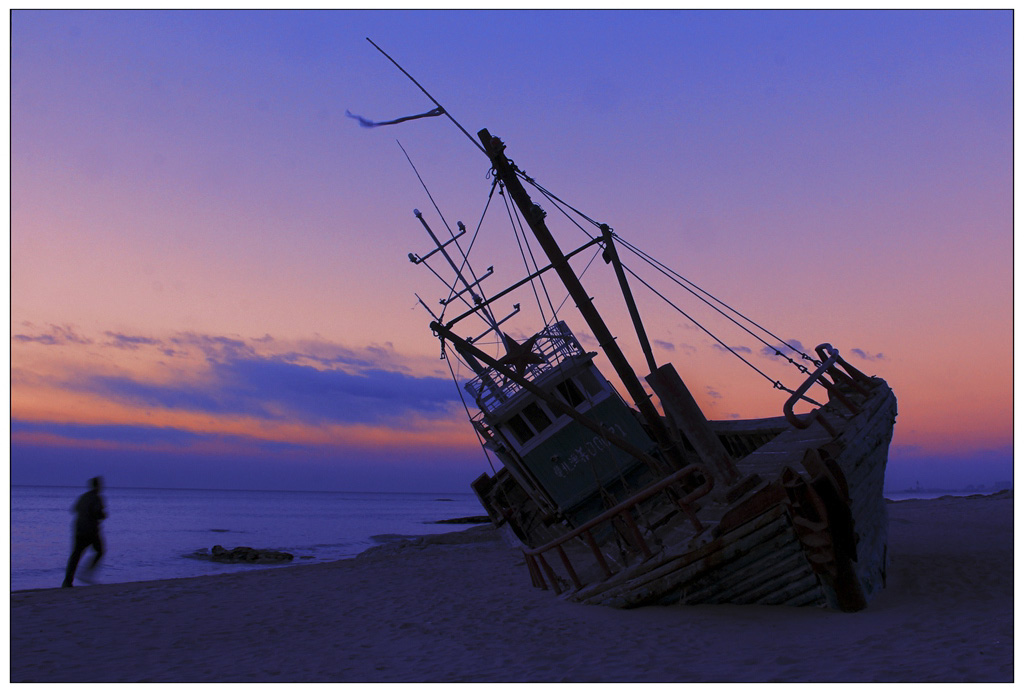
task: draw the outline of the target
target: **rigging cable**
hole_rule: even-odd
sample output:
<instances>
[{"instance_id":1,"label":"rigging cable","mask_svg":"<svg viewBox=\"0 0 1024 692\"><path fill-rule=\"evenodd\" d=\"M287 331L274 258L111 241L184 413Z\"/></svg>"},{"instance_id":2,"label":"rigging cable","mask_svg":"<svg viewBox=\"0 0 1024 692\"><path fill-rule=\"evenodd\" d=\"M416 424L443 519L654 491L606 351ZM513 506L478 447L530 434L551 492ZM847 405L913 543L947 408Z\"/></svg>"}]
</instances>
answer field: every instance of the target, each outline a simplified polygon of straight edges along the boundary
<instances>
[{"instance_id":1,"label":"rigging cable","mask_svg":"<svg viewBox=\"0 0 1024 692\"><path fill-rule=\"evenodd\" d=\"M466 131L463 127L437 100L388 54L369 38L365 38L372 45L391 62L431 100L456 126L461 131L470 139L478 149L486 155L486 151L480 142Z\"/></svg>"},{"instance_id":2,"label":"rigging cable","mask_svg":"<svg viewBox=\"0 0 1024 692\"><path fill-rule=\"evenodd\" d=\"M473 418L465 399L462 387L459 386L458 379L452 366L450 358L445 357L445 342L442 338L442 359L447 362L452 378L460 397L461 402L479 443L484 453L490 467L493 473L497 473L494 464L486 447L481 433L473 422Z\"/></svg>"},{"instance_id":3,"label":"rigging cable","mask_svg":"<svg viewBox=\"0 0 1024 692\"><path fill-rule=\"evenodd\" d=\"M558 198L551 195L542 188L534 184L534 187L559 211L573 224L578 228L592 241L596 236L590 233L574 218L563 208L563 204ZM578 214L580 213L571 207L567 207ZM584 217L592 222L597 223L588 217Z\"/></svg>"},{"instance_id":4,"label":"rigging cable","mask_svg":"<svg viewBox=\"0 0 1024 692\"><path fill-rule=\"evenodd\" d=\"M590 241L596 237L591 234L564 209L567 208L599 228L601 224L559 198L551 193L519 169L515 168L517 175L536 189L560 212L572 223L587 236ZM601 251L599 248L579 276L581 279ZM557 315L570 297L568 293L556 309L552 308Z\"/></svg>"},{"instance_id":5,"label":"rigging cable","mask_svg":"<svg viewBox=\"0 0 1024 692\"><path fill-rule=\"evenodd\" d=\"M579 275L579 279L583 279L582 278L593 263L603 252L601 248L597 247L593 255ZM562 308L571 296L567 292L565 297L559 305L558 310Z\"/></svg>"},{"instance_id":6,"label":"rigging cable","mask_svg":"<svg viewBox=\"0 0 1024 692\"><path fill-rule=\"evenodd\" d=\"M413 162L399 140L396 139L396 142L402 151L428 197L428 198L444 224L449 233L452 234L450 226L438 206Z\"/></svg>"},{"instance_id":7,"label":"rigging cable","mask_svg":"<svg viewBox=\"0 0 1024 692\"><path fill-rule=\"evenodd\" d=\"M426 267L442 284L449 288L450 292L454 290L448 283L439 273L430 266L426 260L422 260L418 263ZM475 307L463 295L458 297L464 302L467 307L471 308ZM441 317L443 317L443 308L442 310Z\"/></svg>"},{"instance_id":8,"label":"rigging cable","mask_svg":"<svg viewBox=\"0 0 1024 692\"><path fill-rule=\"evenodd\" d=\"M514 162L510 162L518 176L523 180L527 182L546 197L563 205L574 212L582 218L589 222L597 228L600 228L600 223L596 221L577 209L573 207L559 198L542 186L520 169L515 166Z\"/></svg>"},{"instance_id":9,"label":"rigging cable","mask_svg":"<svg viewBox=\"0 0 1024 692\"><path fill-rule=\"evenodd\" d=\"M399 146L432 204L455 243L456 247L463 258L463 262L456 275L456 281L461 275L462 269L468 267L476 286L483 291L472 267L468 265L468 257L467 252L471 249L482 224L484 216L490 203L491 196L489 196L479 223L469 248L464 252L424 181L418 170L399 140L395 140ZM442 303L441 318L443 318L447 306L456 292L457 282L450 284L441 277L426 261L421 261L450 290L448 299ZM482 319L492 327L497 328L497 323L491 311L487 307L485 315L481 315ZM476 307L460 294L460 298L469 308ZM471 289L470 293L475 296ZM493 195L493 184L491 194Z\"/></svg>"},{"instance_id":10,"label":"rigging cable","mask_svg":"<svg viewBox=\"0 0 1024 692\"><path fill-rule=\"evenodd\" d=\"M699 291L742 319L776 340L786 348L800 355L801 359L811 361L816 367L822 362L795 347L768 329L730 306L622 238L616 234L616 237L622 245L649 263L677 284L708 305L773 351L776 356L782 357L804 374L809 374L809 369L783 353L779 347L768 342L741 324L694 291ZM589 238L594 237L565 211L564 206L595 226L600 227L598 222L562 200L553 194L520 169L515 168L517 175L536 189ZM667 298L661 297L671 304Z\"/></svg>"},{"instance_id":11,"label":"rigging cable","mask_svg":"<svg viewBox=\"0 0 1024 692\"><path fill-rule=\"evenodd\" d=\"M806 375L809 369L785 355L775 346L769 343L755 334L701 296L692 289L699 291L741 318L775 339L789 349L801 355L804 360L809 360L817 366L820 362L802 351L792 346L786 341L758 323L744 315L719 299L679 274L648 254L616 235L622 245L653 266L675 283L685 289L724 317L728 319L769 348L775 351L775 355L783 357Z\"/></svg>"},{"instance_id":12,"label":"rigging cable","mask_svg":"<svg viewBox=\"0 0 1024 692\"><path fill-rule=\"evenodd\" d=\"M517 241L527 274L538 272L539 268L530 245L525 231L522 227L523 222L518 213L518 207L511 206L503 188L500 193L503 200ZM554 307L542 276L538 276L537 279L541 285L542 290L552 312L552 320L557 319L557 312ZM543 307L534 280L530 284L536 300L542 321L545 325L549 324L545 315ZM525 256L529 251L530 259ZM534 267L529 266L531 260ZM524 242L527 247L524 251Z\"/></svg>"},{"instance_id":13,"label":"rigging cable","mask_svg":"<svg viewBox=\"0 0 1024 692\"><path fill-rule=\"evenodd\" d=\"M463 251L459 242L455 239L455 244L463 258L462 264L459 268L459 273L468 268L480 292L481 297L486 301L486 296L480 283L472 267L468 261L468 256L474 245L481 229L483 221L486 216L490 204L492 200L497 181L495 181L492 186L483 210L467 249ZM497 320L488 306L487 312L490 316L497 332ZM452 290L441 312L442 319L448 303L454 294Z\"/></svg>"},{"instance_id":14,"label":"rigging cable","mask_svg":"<svg viewBox=\"0 0 1024 692\"><path fill-rule=\"evenodd\" d=\"M663 264L619 237L620 243L627 248L656 268L663 274L701 300L765 345L774 350L776 355L783 356L780 350L755 334L696 293L689 285L695 288L746 321L753 325L795 352L800 354L803 359L812 361L817 366L820 362L800 350L793 347L769 330L739 312L703 289L683 277ZM718 343L772 383L774 387L792 393L794 391L787 388L778 381L773 379L733 350L692 317L677 306L638 275L631 268L623 266L627 271L648 288ZM600 227L599 223L579 210L560 199L541 185L512 163L515 174L539 191L550 201L568 218L590 238L594 237L589 233L577 222L569 216L562 207L568 208L582 218L586 220L596 227ZM445 114L482 152L486 154L484 147L463 128L422 86L391 57L371 40L367 37L368 41L404 74L436 105L440 112ZM455 236L440 210L427 189L427 194L453 239ZM792 358L786 357L786 359L803 373L807 373L808 369L804 366L795 362ZM464 253L456 240L456 245L463 255L464 265L468 259L466 253ZM533 288L543 319L543 311L535 287ZM542 280L542 286L550 304L550 298L547 294L546 286ZM402 149L414 170L416 170L404 148ZM520 251L526 264L526 258L520 242ZM801 397L817 405L821 406L807 397ZM519 242L519 233L517 229L516 234L518 244ZM426 187L421 177L420 182ZM529 272L529 264L527 263L527 269ZM449 290L454 292L450 285ZM415 174L420 177L418 171ZM509 206L506 199L506 206ZM532 249L530 253L532 259ZM586 265L589 269L590 264ZM561 304L564 305L565 299Z\"/></svg>"},{"instance_id":15,"label":"rigging cable","mask_svg":"<svg viewBox=\"0 0 1024 692\"><path fill-rule=\"evenodd\" d=\"M773 351L779 356L783 355L776 346L774 346L765 340L745 326L699 295L687 286L675 280L659 267L655 264L648 262L653 266L671 279L678 285L686 290L738 327ZM806 375L809 369L787 357L786 359ZM724 303L717 301L721 304L736 314L745 319L753 324L757 325ZM634 250L624 240L622 243L627 249ZM638 254L641 259L646 259L646 258Z\"/></svg>"},{"instance_id":16,"label":"rigging cable","mask_svg":"<svg viewBox=\"0 0 1024 692\"><path fill-rule=\"evenodd\" d=\"M794 390L790 389L777 380L774 380L755 365L727 345L690 315L673 303L665 296L627 266L623 264L623 268L650 290L658 296L674 309L689 320L702 331L713 339L722 347L734 355L767 380L772 383L773 387L793 394ZM817 406L821 407L821 404L803 395L801 398Z\"/></svg>"},{"instance_id":17,"label":"rigging cable","mask_svg":"<svg viewBox=\"0 0 1024 692\"><path fill-rule=\"evenodd\" d=\"M414 78L377 44L367 37L366 40L383 55L431 100L436 106L437 113L432 112L428 115L438 115L442 114L446 115L467 138L482 152L486 155L486 151L480 142L466 131L464 127ZM601 225L596 221L551 193L523 171L515 166L514 162L510 162L517 176L529 183L549 199L563 205L591 223L597 228ZM807 354L791 346L785 341L765 328L741 314L694 284L691 284L696 288L724 306L742 318L776 339L787 347L801 355L803 359L808 360L820 366L820 362ZM677 276L688 283L690 282L658 262L620 238L620 241L627 247L639 255L644 256L650 262L662 267L666 270ZM787 357L787 360L803 372L808 372L807 368L796 363L792 359ZM783 354L775 347L762 340L760 341L776 351L776 355L782 356ZM454 236L446 221L445 224L449 231ZM578 223L576 225L586 232ZM662 298L671 304L663 295ZM443 214L441 217L444 222ZM586 234L592 238L589 233ZM564 210L560 210L565 214ZM440 216L440 210L438 212Z\"/></svg>"},{"instance_id":18,"label":"rigging cable","mask_svg":"<svg viewBox=\"0 0 1024 692\"><path fill-rule=\"evenodd\" d=\"M616 234L615 236L622 245L666 275L678 285L685 289L769 348L775 351L776 355L783 356L779 349L760 337L699 295L668 273L679 275L674 272L630 244ZM734 354L771 382L776 388L787 389L780 383L772 379L741 356L701 325L692 317L680 309L666 297L659 293L627 267L623 267L671 306L717 341L721 346ZM597 224L594 220L559 199L523 173L521 177L532 185L589 238L594 237L563 209L563 205L592 223ZM790 346L786 342L697 286L680 276L682 280L709 296L733 312L778 340L808 360L809 356ZM786 359L804 373L808 372L807 368L787 357Z\"/></svg>"}]
</instances>

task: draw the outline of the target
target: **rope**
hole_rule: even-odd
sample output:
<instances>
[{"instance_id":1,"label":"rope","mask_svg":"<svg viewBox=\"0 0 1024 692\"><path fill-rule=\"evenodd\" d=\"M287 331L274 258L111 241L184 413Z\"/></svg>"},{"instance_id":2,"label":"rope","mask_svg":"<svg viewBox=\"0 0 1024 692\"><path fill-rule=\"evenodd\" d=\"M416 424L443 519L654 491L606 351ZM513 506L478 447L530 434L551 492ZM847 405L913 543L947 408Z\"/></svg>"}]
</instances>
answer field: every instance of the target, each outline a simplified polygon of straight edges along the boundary
<instances>
[{"instance_id":1,"label":"rope","mask_svg":"<svg viewBox=\"0 0 1024 692\"><path fill-rule=\"evenodd\" d=\"M778 356L784 356L777 348L760 337L699 295L685 284L676 279L673 275L700 291L793 350L813 362L818 363L805 354L790 346L782 339L721 301L616 235L620 243L653 266L676 283L769 348L773 349ZM698 327L725 349L734 355L771 383L774 388L783 390L793 394L791 390L769 376L722 341L692 317L655 289L628 267L622 265L625 269L659 297ZM576 209L548 191L516 167L517 174L536 189L589 238L594 237L564 210L563 205L599 228L598 222ZM805 374L809 372L808 368L786 357L787 360ZM580 276L584 274L597 256L596 253ZM559 304L559 310L566 303L568 296Z\"/></svg>"},{"instance_id":2,"label":"rope","mask_svg":"<svg viewBox=\"0 0 1024 692\"><path fill-rule=\"evenodd\" d=\"M804 374L808 373L809 369L785 355L774 345L768 342L734 319L690 288L688 284L778 341L788 348L801 355L803 359L811 361L820 366L820 362L791 346L784 340L679 274L616 235L615 236L622 245L653 266L675 283L686 290L767 347L773 350L776 356L783 357ZM590 239L594 237L564 210L563 205L596 226L600 227L599 223L552 194L524 173L516 169L521 178L529 183L554 205L561 213ZM673 304L662 296L671 305Z\"/></svg>"},{"instance_id":3,"label":"rope","mask_svg":"<svg viewBox=\"0 0 1024 692\"><path fill-rule=\"evenodd\" d=\"M449 233L453 234L449 225L419 173L411 158L402 145L400 141L396 140L396 142L402 151L420 183L426 193L428 198L444 224Z\"/></svg>"},{"instance_id":4,"label":"rope","mask_svg":"<svg viewBox=\"0 0 1024 692\"><path fill-rule=\"evenodd\" d=\"M769 348L775 351L775 355L783 357L805 375L809 372L808 368L798 363L791 358L785 355L775 346L762 339L697 293L699 291L755 327L796 353L799 353L804 360L809 360L818 366L821 362L790 345L786 341L758 323L744 315L719 299L687 279L648 254L616 235L616 237L622 245L653 266L675 283L686 290Z\"/></svg>"},{"instance_id":5,"label":"rope","mask_svg":"<svg viewBox=\"0 0 1024 692\"><path fill-rule=\"evenodd\" d=\"M677 285L683 288L754 338L773 351L776 356L782 357L804 374L810 372L808 368L785 355L776 347L755 333L698 293L702 294L761 331L817 366L820 362L802 351L790 345L786 341L755 321L749 318L622 238L616 235L621 244L667 277ZM727 351L731 353L772 384L774 388L793 394L792 390L772 378L721 340L623 263L623 268L671 307L684 316ZM597 228L601 227L600 223L555 195L545 188L510 161L517 176L537 190L590 239L596 237L590 233L565 210L568 209ZM501 194L505 204L527 272L531 271L530 264L532 260L534 272L539 268L528 241L525 250L520 235L526 238L518 213L513 213L502 187ZM481 149L480 145L435 101L437 107L434 111L385 123L367 124L363 118L355 117L366 127L424 117L445 114ZM402 148L436 210L454 239L455 235L437 206L404 149ZM544 280L540 278L541 286L552 312L552 320L556 319L557 313L568 299L568 295L555 310ZM531 285L543 323L548 324L540 298L532 281ZM429 97L434 100L414 79L381 49L370 41L382 53L387 57ZM463 267L468 265L468 251L463 253L457 239L455 243L463 257ZM484 216L493 196L495 184L493 184L484 211ZM479 232L483 219L482 215L471 243L470 250ZM590 267L596 257L596 252L580 276ZM817 406L821 405L804 395L803 399ZM449 301L456 291L450 285ZM527 250L531 256L529 261L526 256ZM463 303L470 304L463 297Z\"/></svg>"},{"instance_id":6,"label":"rope","mask_svg":"<svg viewBox=\"0 0 1024 692\"><path fill-rule=\"evenodd\" d=\"M452 378L458 392L465 411L468 418L487 461L493 473L497 473L490 455L485 445L482 435L475 425L472 425L472 415L466 402L462 389L459 385L457 377L451 364L451 359L445 356L445 342L442 338L442 359L447 362Z\"/></svg>"},{"instance_id":7,"label":"rope","mask_svg":"<svg viewBox=\"0 0 1024 692\"><path fill-rule=\"evenodd\" d=\"M491 203L497 180L492 186L483 210L469 245L465 252L456 239L455 244L462 256L463 260L459 270L460 275L464 269L468 267L475 282L479 281L478 280L472 267L468 262L468 256L474 245L481 229L483 221ZM441 312L441 317L443 317L448 304L455 292L451 287L449 295ZM486 299L482 285L476 284L482 298ZM488 306L487 311L491 318L492 322L497 323Z\"/></svg>"},{"instance_id":8,"label":"rope","mask_svg":"<svg viewBox=\"0 0 1024 692\"><path fill-rule=\"evenodd\" d=\"M457 249L462 257L462 263L459 269L459 275L467 266L481 296L484 295L482 286L478 284L478 279L472 267L468 262L468 254L471 250L479 232L493 196L494 189L493 185L468 249L464 252L444 216L411 158L400 142L395 140L402 151L434 208L451 236ZM423 264L450 290L447 300L443 303L440 318L443 319L447 307L457 291L455 281L451 285L441 277L425 260ZM492 327L497 323L493 315L488 308L486 313L490 318L489 322L484 316L480 317ZM467 300L464 294L459 298L467 307L472 308L474 304Z\"/></svg>"},{"instance_id":9,"label":"rope","mask_svg":"<svg viewBox=\"0 0 1024 692\"><path fill-rule=\"evenodd\" d=\"M465 134L476 147L486 155L486 151L481 143L466 131L460 123L449 113L443 107L430 93L389 55L367 36L366 40L378 50L382 54L426 95L444 115L446 115L457 128Z\"/></svg>"},{"instance_id":10,"label":"rope","mask_svg":"<svg viewBox=\"0 0 1024 692\"><path fill-rule=\"evenodd\" d=\"M671 307L685 317L722 347L731 353L771 383L774 388L793 394L794 390L788 388L780 382L773 379L717 337L695 319L672 302L626 265L622 267L650 290L663 300ZM801 397L816 406L822 405L807 397Z\"/></svg>"},{"instance_id":11,"label":"rope","mask_svg":"<svg viewBox=\"0 0 1024 692\"><path fill-rule=\"evenodd\" d=\"M502 188L500 194L503 200L517 241L527 274L534 273L539 269L531 247L527 241L527 236L522 226L522 220L518 213L518 208L511 205ZM534 280L530 284L541 315L542 321L545 325L549 324L545 315L543 307ZM553 305L545 283L542 276L537 277L552 313L552 321L556 318L557 313ZM531 259L529 260L525 257L528 250ZM530 264L531 260L533 264L532 270ZM527 246L524 251L524 242Z\"/></svg>"},{"instance_id":12,"label":"rope","mask_svg":"<svg viewBox=\"0 0 1024 692\"><path fill-rule=\"evenodd\" d=\"M587 236L588 240L592 240L595 236L591 234L563 208L563 204L556 198L551 196L542 189L538 187L538 191L560 212L572 223Z\"/></svg>"},{"instance_id":13,"label":"rope","mask_svg":"<svg viewBox=\"0 0 1024 692\"><path fill-rule=\"evenodd\" d=\"M602 251L599 246L595 251L594 255L590 259L587 264L579 275L580 280L584 276L598 256L602 255ZM565 297L559 305L558 310L560 310L570 298L568 291Z\"/></svg>"},{"instance_id":14,"label":"rope","mask_svg":"<svg viewBox=\"0 0 1024 692\"><path fill-rule=\"evenodd\" d=\"M699 291L794 352L799 354L803 360L809 360L816 366L820 365L820 361L792 346L783 339L753 320L733 308L627 241L617 235L615 236L622 245L653 266L675 283L689 292L773 351L775 356L782 357L804 374L809 374L809 369L781 352L778 347L768 342L734 319L697 293ZM518 168L515 168L518 176L536 189L556 207L561 213L590 239L595 237L564 210L569 209L598 228L601 224L557 197ZM673 304L662 296L671 305Z\"/></svg>"},{"instance_id":15,"label":"rope","mask_svg":"<svg viewBox=\"0 0 1024 692\"><path fill-rule=\"evenodd\" d=\"M547 198L562 205L571 210L579 216L589 222L597 228L599 228L601 224L562 200L546 189L517 167L510 160L510 163L518 176L543 194Z\"/></svg>"}]
</instances>

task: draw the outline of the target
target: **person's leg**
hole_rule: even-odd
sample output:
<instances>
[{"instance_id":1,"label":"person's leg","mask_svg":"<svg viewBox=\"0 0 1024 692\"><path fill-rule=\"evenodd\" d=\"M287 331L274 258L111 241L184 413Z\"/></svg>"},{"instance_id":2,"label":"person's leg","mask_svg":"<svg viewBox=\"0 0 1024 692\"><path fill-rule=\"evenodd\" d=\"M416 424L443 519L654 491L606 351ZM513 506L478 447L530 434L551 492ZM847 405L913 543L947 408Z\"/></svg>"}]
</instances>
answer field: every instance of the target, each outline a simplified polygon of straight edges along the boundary
<instances>
[{"instance_id":1,"label":"person's leg","mask_svg":"<svg viewBox=\"0 0 1024 692\"><path fill-rule=\"evenodd\" d=\"M88 544L79 540L76 536L75 540L73 550L69 558L67 565L65 578L62 587L72 587L76 570L81 556Z\"/></svg>"},{"instance_id":2,"label":"person's leg","mask_svg":"<svg viewBox=\"0 0 1024 692\"><path fill-rule=\"evenodd\" d=\"M97 535L92 542L92 546L95 552L95 554L93 558L89 570L95 570L99 561L103 557L104 551L103 545L101 537Z\"/></svg>"}]
</instances>

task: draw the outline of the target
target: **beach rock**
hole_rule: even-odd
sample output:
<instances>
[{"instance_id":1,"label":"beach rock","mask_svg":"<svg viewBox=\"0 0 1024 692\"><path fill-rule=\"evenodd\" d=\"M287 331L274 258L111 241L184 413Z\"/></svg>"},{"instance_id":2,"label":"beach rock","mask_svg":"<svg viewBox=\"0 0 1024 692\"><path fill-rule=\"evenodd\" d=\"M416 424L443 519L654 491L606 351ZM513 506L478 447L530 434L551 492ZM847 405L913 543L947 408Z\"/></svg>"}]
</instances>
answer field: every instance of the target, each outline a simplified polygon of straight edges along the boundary
<instances>
[{"instance_id":1,"label":"beach rock","mask_svg":"<svg viewBox=\"0 0 1024 692\"><path fill-rule=\"evenodd\" d=\"M468 517L462 517L438 520L432 523L441 524L479 524L488 523L492 520L487 516L470 516Z\"/></svg>"},{"instance_id":2,"label":"beach rock","mask_svg":"<svg viewBox=\"0 0 1024 692\"><path fill-rule=\"evenodd\" d=\"M213 561L231 563L245 562L258 564L288 562L294 559L293 555L285 552L270 550L259 550L245 546L240 546L230 550L216 544L211 551L210 556Z\"/></svg>"}]
</instances>

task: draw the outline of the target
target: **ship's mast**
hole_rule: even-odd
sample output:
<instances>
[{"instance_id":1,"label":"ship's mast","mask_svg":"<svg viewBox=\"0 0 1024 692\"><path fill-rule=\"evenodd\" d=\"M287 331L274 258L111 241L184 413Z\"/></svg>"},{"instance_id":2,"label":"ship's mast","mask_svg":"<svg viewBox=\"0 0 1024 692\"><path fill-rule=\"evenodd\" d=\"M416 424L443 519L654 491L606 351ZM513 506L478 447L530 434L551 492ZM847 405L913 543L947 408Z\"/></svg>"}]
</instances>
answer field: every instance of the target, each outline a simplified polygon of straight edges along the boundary
<instances>
[{"instance_id":1,"label":"ship's mast","mask_svg":"<svg viewBox=\"0 0 1024 692\"><path fill-rule=\"evenodd\" d=\"M499 138L491 136L485 128L477 133L492 164L496 176L505 186L576 305L630 396L647 423L662 452L678 467L684 464L677 447L673 444L668 430L628 361L617 345L616 341L545 224L545 212L532 201L519 179L515 169L504 153L505 145Z\"/></svg>"}]
</instances>

